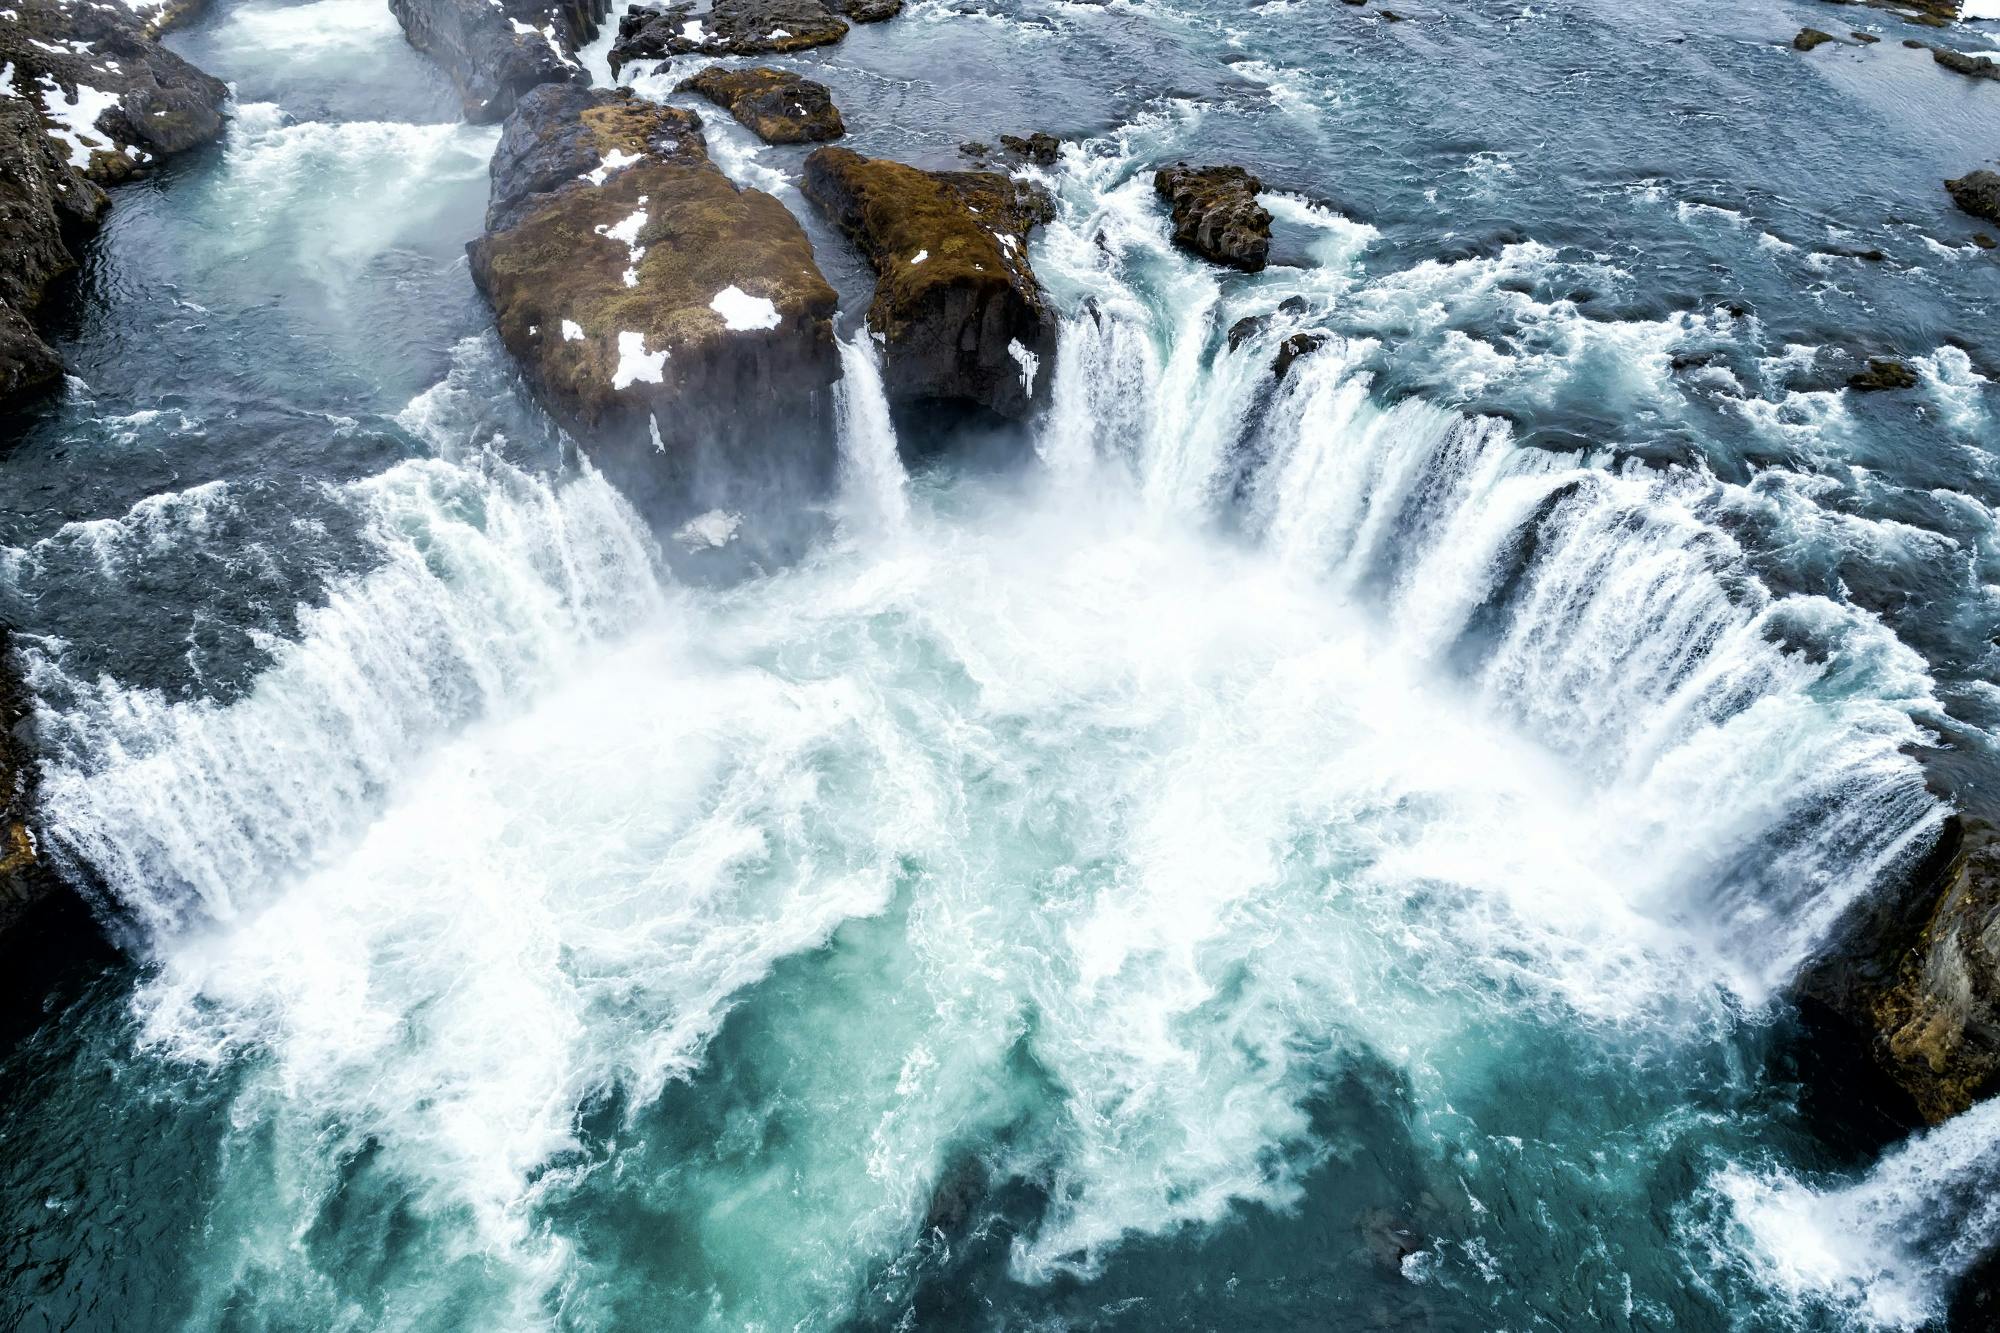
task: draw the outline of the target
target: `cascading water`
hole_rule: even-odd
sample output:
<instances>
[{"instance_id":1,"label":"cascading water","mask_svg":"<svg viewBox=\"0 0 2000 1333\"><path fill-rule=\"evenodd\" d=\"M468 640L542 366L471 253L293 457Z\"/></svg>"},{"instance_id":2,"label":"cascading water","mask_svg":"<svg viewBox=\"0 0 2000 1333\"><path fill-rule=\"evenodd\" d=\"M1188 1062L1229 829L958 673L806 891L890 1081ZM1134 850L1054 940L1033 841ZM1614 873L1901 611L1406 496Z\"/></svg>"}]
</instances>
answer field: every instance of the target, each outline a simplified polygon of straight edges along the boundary
<instances>
[{"instance_id":1,"label":"cascading water","mask_svg":"<svg viewBox=\"0 0 2000 1333\"><path fill-rule=\"evenodd\" d=\"M1075 6L970 13L926 1L829 49L823 69L868 151L916 154L863 107L930 115L937 67L1008 68L1039 95L1109 31L1129 68L1188 48L1187 95L1092 110L1107 125L1034 174L1059 201L1031 253L1062 324L1054 384L1014 469L904 463L868 333L841 340L837 522L798 563L714 588L674 582L643 520L528 407L464 287L455 245L424 248L368 195L428 175L437 217L477 218L489 131L382 119L312 121L248 109L196 197L237 224L189 322L264 328L263 280L314 293L312 320L221 356L272 370L334 443L303 486L255 490L236 476L274 449L223 434L231 400L173 402L212 472L17 540L4 573L20 599L119 598L230 572L193 554L250 530L238 559L296 611L243 616L226 674L199 615L128 680L53 630L26 640L50 756L42 791L54 850L116 900L135 958L9 1059L0 1181L5 1307L78 1323L114 1302L134 1326L497 1329L1288 1327L1853 1329L1920 1326L1992 1239L1993 1103L1854 1171L1817 1147L1780 1076L1786 982L1860 898L1926 848L1944 812L1909 753L1939 710L1933 666L1831 582L1772 582L1761 536L1862 529L1817 487L1689 456L1665 467L1612 439L1558 451L1459 389L1538 382L1542 404L1665 417L1673 340L1699 339L1733 424L1793 442L1847 413L1835 394L1781 383L1791 352L1727 356L1748 319L1673 312L1591 322L1576 312L1618 266L1567 241L1503 238L1442 259L1387 218L1273 188L1282 263L1224 278L1173 248L1146 168L1248 134L1298 153L1327 108L1377 109L1285 60L1263 26L1331 21L1287 4L1230 15ZM349 43L383 63L381 16L325 4L229 11L265 64L291 23L347 29L289 54L302 80ZM430 340L420 364L355 362L357 315L403 302ZM1954 431L1977 431L1989 386L1941 349L1925 381ZM65 431L165 451L160 421L77 400ZM739 181L784 183L798 163L721 126L710 137ZM1507 155L1477 151L1437 187L1466 212L1508 185ZM250 517L286 497L287 564ZM627 77L643 96L670 97L681 67ZM1607 189L1681 228L1715 223ZM357 216L316 225L319 186ZM156 222L193 248L209 217Z\"/></svg>"}]
</instances>

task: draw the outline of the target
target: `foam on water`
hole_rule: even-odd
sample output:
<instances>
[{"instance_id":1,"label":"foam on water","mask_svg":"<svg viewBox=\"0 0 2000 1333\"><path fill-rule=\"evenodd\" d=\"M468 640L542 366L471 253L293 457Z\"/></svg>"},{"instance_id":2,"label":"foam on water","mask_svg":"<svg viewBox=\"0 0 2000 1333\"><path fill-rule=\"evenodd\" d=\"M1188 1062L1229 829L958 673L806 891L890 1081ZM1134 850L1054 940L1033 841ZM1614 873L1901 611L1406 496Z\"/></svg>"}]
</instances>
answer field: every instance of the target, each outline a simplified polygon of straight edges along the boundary
<instances>
[{"instance_id":1,"label":"foam on water","mask_svg":"<svg viewBox=\"0 0 2000 1333\"><path fill-rule=\"evenodd\" d=\"M1943 1316L1941 1292L1982 1254L2000 1225L2000 1100L1990 1100L1889 1152L1876 1167L1852 1185L1816 1186L1785 1174L1732 1168L1720 1174L1711 1187L1728 1202L1732 1221L1724 1240L1776 1292L1806 1314L1831 1311L1858 1317L1874 1328L1917 1329Z\"/></svg>"}]
</instances>

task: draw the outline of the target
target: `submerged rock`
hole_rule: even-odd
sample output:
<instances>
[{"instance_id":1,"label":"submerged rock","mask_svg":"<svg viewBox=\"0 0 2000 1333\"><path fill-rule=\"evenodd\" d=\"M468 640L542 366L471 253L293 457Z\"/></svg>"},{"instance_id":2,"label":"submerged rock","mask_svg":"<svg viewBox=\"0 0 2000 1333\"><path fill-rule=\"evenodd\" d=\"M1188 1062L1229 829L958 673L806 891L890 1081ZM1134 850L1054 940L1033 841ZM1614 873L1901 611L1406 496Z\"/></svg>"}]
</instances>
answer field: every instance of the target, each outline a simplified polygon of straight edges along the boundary
<instances>
[{"instance_id":1,"label":"submerged rock","mask_svg":"<svg viewBox=\"0 0 2000 1333\"><path fill-rule=\"evenodd\" d=\"M221 136L227 87L158 44L149 28L121 6L62 5L48 0L11 0L0 12L0 254L0 406L60 383L61 361L35 331L30 319L50 283L77 264L69 243L95 225L109 201L101 186L126 179L167 157Z\"/></svg>"},{"instance_id":2,"label":"submerged rock","mask_svg":"<svg viewBox=\"0 0 2000 1333\"><path fill-rule=\"evenodd\" d=\"M1792 45L1799 51L1808 52L1825 43L1837 40L1833 34L1806 26L1793 38Z\"/></svg>"},{"instance_id":3,"label":"submerged rock","mask_svg":"<svg viewBox=\"0 0 2000 1333\"><path fill-rule=\"evenodd\" d=\"M846 133L842 117L825 86L792 72L765 67L731 70L711 67L677 85L677 91L696 92L727 111L766 142L780 144L829 141Z\"/></svg>"},{"instance_id":4,"label":"submerged rock","mask_svg":"<svg viewBox=\"0 0 2000 1333\"><path fill-rule=\"evenodd\" d=\"M1980 169L1960 178L1946 181L1945 187L1956 206L1966 213L1991 221L2000 222L2000 174L1990 170Z\"/></svg>"},{"instance_id":5,"label":"submerged rock","mask_svg":"<svg viewBox=\"0 0 2000 1333\"><path fill-rule=\"evenodd\" d=\"M605 0L579 0L574 5L550 0L388 0L411 45L431 57L443 68L460 94L466 118L478 124L504 119L528 90L546 82L588 83L589 79L574 52L594 37L609 8Z\"/></svg>"},{"instance_id":6,"label":"submerged rock","mask_svg":"<svg viewBox=\"0 0 2000 1333\"><path fill-rule=\"evenodd\" d=\"M819 467L830 444L830 389L839 372L831 322L837 301L796 218L771 194L735 186L708 158L699 116L615 91L551 84L531 90L508 119L494 161L487 234L469 246L474 278L493 306L500 335L549 409L635 499L656 514L722 502L787 457Z\"/></svg>"},{"instance_id":7,"label":"submerged rock","mask_svg":"<svg viewBox=\"0 0 2000 1333\"><path fill-rule=\"evenodd\" d=\"M1178 164L1155 173L1155 190L1170 203L1175 244L1209 261L1249 272L1261 271L1268 262L1272 217L1257 201L1263 183L1241 167L1227 166L1196 168Z\"/></svg>"},{"instance_id":8,"label":"submerged rock","mask_svg":"<svg viewBox=\"0 0 2000 1333\"><path fill-rule=\"evenodd\" d=\"M843 148L821 148L806 159L803 192L866 255L879 278L867 322L882 341L884 391L895 402L939 401L973 404L1012 419L1025 416L1050 382L1055 348L1055 323L1025 252L1029 231L1050 217L1050 201L1039 191L995 172L928 172L893 161L867 158Z\"/></svg>"},{"instance_id":9,"label":"submerged rock","mask_svg":"<svg viewBox=\"0 0 2000 1333\"><path fill-rule=\"evenodd\" d=\"M1915 372L1899 360L1880 358L1869 358L1866 369L1849 377L1847 383L1849 387L1858 391L1869 392L1915 388L1919 381Z\"/></svg>"},{"instance_id":10,"label":"submerged rock","mask_svg":"<svg viewBox=\"0 0 2000 1333\"><path fill-rule=\"evenodd\" d=\"M849 26L818 0L716 0L706 13L697 13L694 3L680 3L661 8L633 5L620 20L618 36L609 54L614 72L635 61L685 54L722 55L762 55L795 51L837 42L845 36Z\"/></svg>"}]
</instances>

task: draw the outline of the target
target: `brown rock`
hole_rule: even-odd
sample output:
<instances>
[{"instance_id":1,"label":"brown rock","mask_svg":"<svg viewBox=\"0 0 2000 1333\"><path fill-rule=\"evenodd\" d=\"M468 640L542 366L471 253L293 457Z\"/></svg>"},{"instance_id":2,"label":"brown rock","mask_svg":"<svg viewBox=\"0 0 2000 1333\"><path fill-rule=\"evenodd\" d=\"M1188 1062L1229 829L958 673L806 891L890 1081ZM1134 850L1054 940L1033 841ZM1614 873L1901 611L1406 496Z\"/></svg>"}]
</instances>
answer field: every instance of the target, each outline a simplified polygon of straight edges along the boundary
<instances>
[{"instance_id":1,"label":"brown rock","mask_svg":"<svg viewBox=\"0 0 2000 1333\"><path fill-rule=\"evenodd\" d=\"M845 36L849 26L818 0L717 0L706 14L697 14L692 3L677 3L658 10L634 4L620 21L618 37L608 56L614 72L633 61L684 54L721 55L762 55L795 51L837 42Z\"/></svg>"},{"instance_id":2,"label":"brown rock","mask_svg":"<svg viewBox=\"0 0 2000 1333\"><path fill-rule=\"evenodd\" d=\"M941 401L975 404L1008 418L1023 418L1046 388L1053 371L1055 323L1025 253L1028 233L1049 216L1050 202L1039 192L994 172L927 172L895 161L867 158L842 148L821 148L806 159L803 192L869 259L879 279L868 317L869 328L882 337L884 388L894 402Z\"/></svg>"},{"instance_id":3,"label":"brown rock","mask_svg":"<svg viewBox=\"0 0 2000 1333\"><path fill-rule=\"evenodd\" d=\"M1792 45L1799 51L1808 52L1822 44L1837 40L1832 34L1810 27L1802 29L1792 41Z\"/></svg>"},{"instance_id":4,"label":"brown rock","mask_svg":"<svg viewBox=\"0 0 2000 1333\"><path fill-rule=\"evenodd\" d=\"M712 66L678 85L677 91L696 92L722 108L768 143L823 142L841 137L845 131L843 120L826 87L792 72L763 67L730 71Z\"/></svg>"},{"instance_id":5,"label":"brown rock","mask_svg":"<svg viewBox=\"0 0 2000 1333\"><path fill-rule=\"evenodd\" d=\"M494 307L499 334L551 411L635 498L656 512L703 501L689 490L698 480L750 475L781 443L794 442L816 461L829 443L830 387L839 374L831 322L837 298L819 271L806 235L783 203L761 191L739 188L709 161L697 115L615 92L548 83L527 93L508 122L495 157L487 234L469 247L475 280Z\"/></svg>"},{"instance_id":6,"label":"brown rock","mask_svg":"<svg viewBox=\"0 0 2000 1333\"><path fill-rule=\"evenodd\" d=\"M1196 168L1180 164L1156 172L1155 191L1170 202L1175 244L1210 261L1250 272L1262 271L1268 260L1272 217L1256 200L1263 187L1259 179L1237 166Z\"/></svg>"}]
</instances>

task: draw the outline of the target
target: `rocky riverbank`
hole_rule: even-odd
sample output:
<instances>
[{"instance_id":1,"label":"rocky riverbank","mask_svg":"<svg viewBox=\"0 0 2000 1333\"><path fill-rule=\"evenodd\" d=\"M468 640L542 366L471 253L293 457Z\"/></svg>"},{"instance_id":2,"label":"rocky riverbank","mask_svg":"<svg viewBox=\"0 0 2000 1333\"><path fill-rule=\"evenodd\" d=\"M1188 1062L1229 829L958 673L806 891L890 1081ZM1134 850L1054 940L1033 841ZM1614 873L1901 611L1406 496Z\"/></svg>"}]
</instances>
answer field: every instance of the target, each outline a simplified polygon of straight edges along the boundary
<instances>
[{"instance_id":1,"label":"rocky riverbank","mask_svg":"<svg viewBox=\"0 0 2000 1333\"><path fill-rule=\"evenodd\" d=\"M0 409L52 388L62 380L62 361L37 332L32 319L50 284L78 265L78 243L96 227L110 201L104 187L132 178L172 156L220 137L228 88L159 44L155 34L181 8L139 12L112 4L66 5L54 0L18 0L0 11L0 247L9 261L0 267Z\"/></svg>"}]
</instances>

